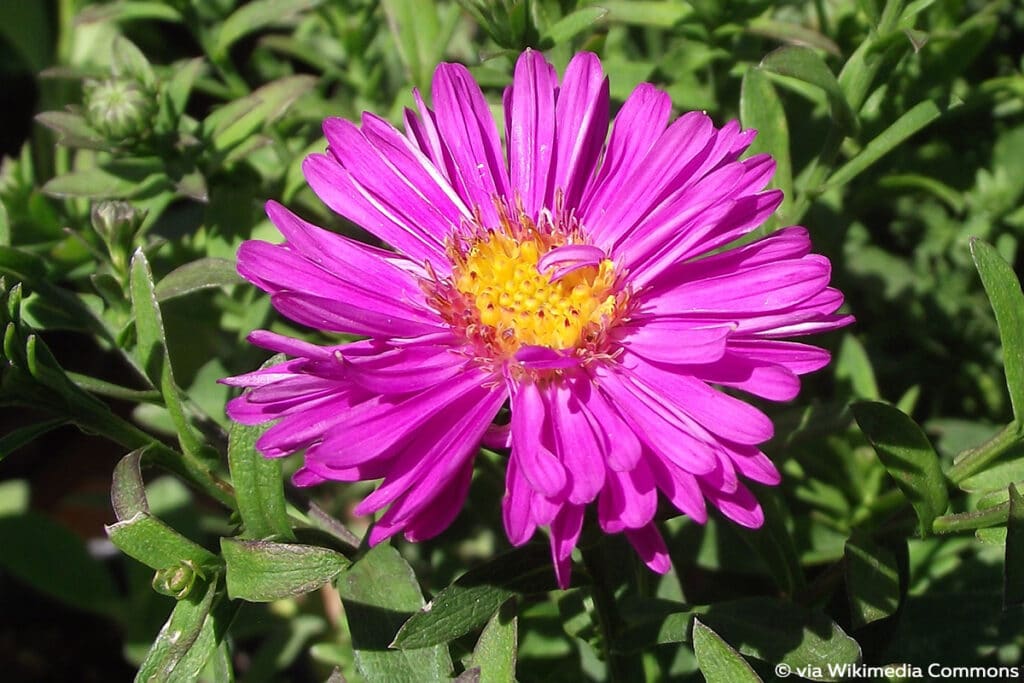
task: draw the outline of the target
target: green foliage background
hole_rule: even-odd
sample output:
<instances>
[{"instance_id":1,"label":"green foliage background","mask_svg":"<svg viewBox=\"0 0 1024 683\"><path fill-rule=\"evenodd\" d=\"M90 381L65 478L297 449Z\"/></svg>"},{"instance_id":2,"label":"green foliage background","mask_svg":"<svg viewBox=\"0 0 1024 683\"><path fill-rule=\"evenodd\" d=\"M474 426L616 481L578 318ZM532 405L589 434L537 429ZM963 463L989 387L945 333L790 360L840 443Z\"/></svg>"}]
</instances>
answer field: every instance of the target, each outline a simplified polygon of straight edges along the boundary
<instances>
[{"instance_id":1,"label":"green foliage background","mask_svg":"<svg viewBox=\"0 0 1024 683\"><path fill-rule=\"evenodd\" d=\"M0 189L0 275L4 276L0 381L0 655L26 680L138 677L143 680L435 680L772 680L779 664L828 680L828 663L1022 666L1024 579L1024 504L1016 490L1024 476L1024 308L1019 281L1024 217L1024 7L1011 0L650 0L115 0L0 3L0 76L11 105L3 113ZM510 552L500 525L503 455L483 452L467 508L448 532L428 543L368 549L359 542L370 521L349 514L366 486L281 487L297 462L268 462L252 451L258 430L231 426L222 412L230 391L215 381L268 360L243 340L257 326L319 340L274 315L267 298L236 278L231 261L242 239L279 239L261 209L273 197L322 226L359 234L320 204L301 179L300 160L323 147L321 119L373 111L398 123L415 87L426 93L438 61L466 62L497 106L519 50L541 48L560 70L579 49L600 54L616 105L644 79L669 91L677 112L705 109L719 125L734 117L761 131L754 149L774 154L786 203L764 231L800 222L827 256L858 324L819 341L835 351L835 363L813 376L793 404L766 407L778 428L766 450L785 473L781 487L757 490L769 521L753 533L714 517L705 528L663 512L676 569L664 578L647 573L620 538L585 535L573 589L555 592L545 543Z\"/></svg>"}]
</instances>

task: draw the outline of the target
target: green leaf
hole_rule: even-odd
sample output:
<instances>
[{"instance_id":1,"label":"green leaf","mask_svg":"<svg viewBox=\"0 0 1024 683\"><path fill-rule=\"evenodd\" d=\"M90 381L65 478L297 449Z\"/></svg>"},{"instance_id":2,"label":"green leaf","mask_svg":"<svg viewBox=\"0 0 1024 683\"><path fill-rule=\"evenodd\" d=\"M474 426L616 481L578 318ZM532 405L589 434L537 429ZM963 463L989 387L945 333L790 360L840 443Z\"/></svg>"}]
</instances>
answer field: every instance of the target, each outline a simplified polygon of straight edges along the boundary
<instances>
[{"instance_id":1,"label":"green leaf","mask_svg":"<svg viewBox=\"0 0 1024 683\"><path fill-rule=\"evenodd\" d=\"M871 362L863 346L855 336L847 334L844 338L836 361L835 372L837 380L844 380L848 382L854 396L861 399L878 400L880 395Z\"/></svg>"},{"instance_id":2,"label":"green leaf","mask_svg":"<svg viewBox=\"0 0 1024 683\"><path fill-rule=\"evenodd\" d=\"M905 113L895 122L865 146L858 154L832 174L827 181L827 188L839 187L843 186L900 144L941 116L941 111L933 101L923 101Z\"/></svg>"},{"instance_id":3,"label":"green leaf","mask_svg":"<svg viewBox=\"0 0 1024 683\"><path fill-rule=\"evenodd\" d=\"M208 257L187 263L170 272L156 284L154 291L156 299L161 302L190 294L203 289L234 285L244 281L237 273L233 263L225 259Z\"/></svg>"},{"instance_id":4,"label":"green leaf","mask_svg":"<svg viewBox=\"0 0 1024 683\"><path fill-rule=\"evenodd\" d=\"M453 668L447 646L439 645L412 650L389 650L402 623L424 606L421 590L412 569L395 549L386 543L372 549L338 578L337 584L343 603L359 671L368 679L398 683L443 680L448 678Z\"/></svg>"},{"instance_id":5,"label":"green leaf","mask_svg":"<svg viewBox=\"0 0 1024 683\"><path fill-rule=\"evenodd\" d=\"M144 160L123 160L111 162L91 169L70 172L53 178L45 183L40 190L45 194L59 198L74 198L78 197L92 199L129 198L140 196L162 189L170 189L170 183L166 176L162 161L150 159Z\"/></svg>"},{"instance_id":6,"label":"green leaf","mask_svg":"<svg viewBox=\"0 0 1024 683\"><path fill-rule=\"evenodd\" d=\"M112 63L114 74L118 76L129 76L139 80L148 86L155 87L157 79L150 62L139 48L133 42L120 35L115 37L112 47Z\"/></svg>"},{"instance_id":7,"label":"green leaf","mask_svg":"<svg viewBox=\"0 0 1024 683\"><path fill-rule=\"evenodd\" d=\"M727 683L758 682L762 680L740 654L709 628L695 618L692 636L694 652L701 672L708 683Z\"/></svg>"},{"instance_id":8,"label":"green leaf","mask_svg":"<svg viewBox=\"0 0 1024 683\"><path fill-rule=\"evenodd\" d=\"M1024 604L1024 499L1018 491L1015 485L1011 484L1008 486L1009 500L1009 512L1006 529L1003 594L1003 605L1007 608Z\"/></svg>"},{"instance_id":9,"label":"green leaf","mask_svg":"<svg viewBox=\"0 0 1024 683\"><path fill-rule=\"evenodd\" d=\"M847 594L850 605L852 625L857 628L892 615L899 606L900 594L898 564L894 554L885 548L874 543L868 539L855 536L847 541L845 548L845 569Z\"/></svg>"},{"instance_id":10,"label":"green leaf","mask_svg":"<svg viewBox=\"0 0 1024 683\"><path fill-rule=\"evenodd\" d=\"M0 516L0 569L28 585L68 605L100 614L112 614L116 599L116 588L106 568L90 555L83 541L66 527L41 514L29 511L22 514Z\"/></svg>"},{"instance_id":11,"label":"green leaf","mask_svg":"<svg viewBox=\"0 0 1024 683\"><path fill-rule=\"evenodd\" d=\"M141 474L141 465L142 449L131 452L123 457L115 467L112 478L111 499L112 506L118 521L125 521L140 513L149 513L150 511Z\"/></svg>"},{"instance_id":12,"label":"green leaf","mask_svg":"<svg viewBox=\"0 0 1024 683\"><path fill-rule=\"evenodd\" d=\"M604 7L584 7L573 12L560 19L543 31L541 41L543 45L558 45L567 42L580 33L586 30L593 24L601 19L610 12Z\"/></svg>"},{"instance_id":13,"label":"green leaf","mask_svg":"<svg viewBox=\"0 0 1024 683\"><path fill-rule=\"evenodd\" d=\"M255 443L268 426L247 426L233 421L229 433L228 460L239 511L244 527L241 537L248 539L266 539L295 540L287 515L280 460L265 458L256 451Z\"/></svg>"},{"instance_id":14,"label":"green leaf","mask_svg":"<svg viewBox=\"0 0 1024 683\"><path fill-rule=\"evenodd\" d=\"M547 549L541 545L523 547L505 554L467 572L435 596L425 608L406 622L396 636L393 645L401 649L415 649L448 642L479 627L491 617L501 605L518 592L537 592L554 588Z\"/></svg>"},{"instance_id":15,"label":"green leaf","mask_svg":"<svg viewBox=\"0 0 1024 683\"><path fill-rule=\"evenodd\" d=\"M180 391L175 383L166 345L162 318L148 261L140 247L135 253L131 261L130 288L137 340L137 355L139 363L155 386L160 390L184 451L191 456L200 456L201 444L186 415Z\"/></svg>"},{"instance_id":16,"label":"green leaf","mask_svg":"<svg viewBox=\"0 0 1024 683\"><path fill-rule=\"evenodd\" d=\"M106 527L106 531L114 545L127 555L156 570L166 569L187 561L204 568L216 568L220 566L220 559L212 553L179 533L156 517L147 512L140 511L131 517Z\"/></svg>"},{"instance_id":17,"label":"green leaf","mask_svg":"<svg viewBox=\"0 0 1024 683\"><path fill-rule=\"evenodd\" d=\"M11 228L9 216L7 209L3 201L0 199L0 246L9 246L11 241Z\"/></svg>"},{"instance_id":18,"label":"green leaf","mask_svg":"<svg viewBox=\"0 0 1024 683\"><path fill-rule=\"evenodd\" d=\"M852 404L855 419L889 473L912 504L919 520L919 527L922 537L930 534L933 520L944 512L948 505L948 494L945 480L938 457L921 428L907 416L894 407L883 403L863 401Z\"/></svg>"},{"instance_id":19,"label":"green leaf","mask_svg":"<svg viewBox=\"0 0 1024 683\"><path fill-rule=\"evenodd\" d=\"M823 90L827 96L831 105L833 119L842 130L849 135L855 134L858 127L857 119L845 97L833 73L815 51L809 48L792 46L780 48L768 54L761 62L760 68L785 76L791 77L815 86Z\"/></svg>"},{"instance_id":20,"label":"green leaf","mask_svg":"<svg viewBox=\"0 0 1024 683\"><path fill-rule=\"evenodd\" d=\"M162 0L117 0L117 1L100 5L92 5L85 7L75 16L75 25L110 21L123 22L138 20L154 20L179 23L183 18L174 6Z\"/></svg>"},{"instance_id":21,"label":"green leaf","mask_svg":"<svg viewBox=\"0 0 1024 683\"><path fill-rule=\"evenodd\" d=\"M195 58L176 66L164 87L167 104L172 115L177 119L183 114L190 94L197 79L205 70L206 64L203 58Z\"/></svg>"},{"instance_id":22,"label":"green leaf","mask_svg":"<svg viewBox=\"0 0 1024 683\"><path fill-rule=\"evenodd\" d=\"M683 2L679 0L667 1L627 0L608 0L595 3L600 7L608 10L608 21L662 28L671 28L694 13L692 6L687 2Z\"/></svg>"},{"instance_id":23,"label":"green leaf","mask_svg":"<svg viewBox=\"0 0 1024 683\"><path fill-rule=\"evenodd\" d=\"M64 418L55 418L17 428L0 437L0 463L4 460L7 456L41 436L67 423Z\"/></svg>"},{"instance_id":24,"label":"green leaf","mask_svg":"<svg viewBox=\"0 0 1024 683\"><path fill-rule=\"evenodd\" d=\"M100 150L106 149L109 145L100 133L91 128L83 116L75 113L60 111L50 111L40 113L35 116L36 121L57 133L57 143L66 146Z\"/></svg>"},{"instance_id":25,"label":"green leaf","mask_svg":"<svg viewBox=\"0 0 1024 683\"><path fill-rule=\"evenodd\" d=\"M442 31L438 8L434 0L382 0L381 4L401 60L412 84L423 90L429 90L433 70L440 58L447 42L442 36Z\"/></svg>"},{"instance_id":26,"label":"green leaf","mask_svg":"<svg viewBox=\"0 0 1024 683\"><path fill-rule=\"evenodd\" d=\"M301 13L317 7L322 4L323 0L256 0L243 5L223 21L213 44L212 53L218 56L226 56L231 45L244 36L275 24L291 20Z\"/></svg>"},{"instance_id":27,"label":"green leaf","mask_svg":"<svg viewBox=\"0 0 1024 683\"><path fill-rule=\"evenodd\" d=\"M760 69L750 68L744 74L741 87L740 100L740 116L743 127L756 129L758 134L750 148L750 154L770 153L777 164L773 179L774 186L783 191L786 201L791 200L793 195L792 180L792 166L790 152L790 139L786 116L780 98L768 77Z\"/></svg>"},{"instance_id":28,"label":"green leaf","mask_svg":"<svg viewBox=\"0 0 1024 683\"><path fill-rule=\"evenodd\" d=\"M801 44L823 50L838 57L842 55L840 48L831 39L819 32L796 23L775 20L763 16L752 19L746 26L746 30L751 33L764 36L785 42Z\"/></svg>"},{"instance_id":29,"label":"green leaf","mask_svg":"<svg viewBox=\"0 0 1024 683\"><path fill-rule=\"evenodd\" d=\"M140 667L135 679L136 683L155 681L180 681L195 680L195 674L188 676L195 668L193 658L188 655L195 646L201 651L206 649L204 642L199 642L207 629L212 630L208 625L217 589L216 581L211 581L202 594L188 597L177 602L169 618L160 631Z\"/></svg>"},{"instance_id":30,"label":"green leaf","mask_svg":"<svg viewBox=\"0 0 1024 683\"><path fill-rule=\"evenodd\" d=\"M819 678L807 676L813 680L838 680L829 676L829 665L855 664L861 660L860 646L824 614L787 602L770 598L749 598L715 604L701 609L701 621L730 643L734 644L742 655L756 658L772 664L786 664L794 670L803 669L810 671L821 669L824 675Z\"/></svg>"},{"instance_id":31,"label":"green leaf","mask_svg":"<svg viewBox=\"0 0 1024 683\"><path fill-rule=\"evenodd\" d=\"M212 136L211 142L215 150L219 152L228 151L246 140L266 124L274 121L284 114L292 103L316 85L316 78L306 75L297 75L279 79L261 87L248 96L221 107L204 120L203 127L207 134Z\"/></svg>"},{"instance_id":32,"label":"green leaf","mask_svg":"<svg viewBox=\"0 0 1024 683\"><path fill-rule=\"evenodd\" d=\"M343 555L326 548L315 546L222 538L221 547L227 569L226 577L228 596L233 599L242 599L252 602L270 602L307 593L318 589L333 579L348 565L348 561Z\"/></svg>"},{"instance_id":33,"label":"green leaf","mask_svg":"<svg viewBox=\"0 0 1024 683\"><path fill-rule=\"evenodd\" d=\"M982 240L974 239L971 243L971 253L996 317L1003 349L1003 360L1007 384L1015 418L1019 426L1024 430L1024 294L1019 281L1010 265L1003 260L992 246Z\"/></svg>"},{"instance_id":34,"label":"green leaf","mask_svg":"<svg viewBox=\"0 0 1024 683\"><path fill-rule=\"evenodd\" d=\"M491 617L480 636L472 655L472 659L467 668L479 667L479 683L502 683L515 680L515 674L517 655L517 629L518 623L515 611L515 601L509 600Z\"/></svg>"}]
</instances>

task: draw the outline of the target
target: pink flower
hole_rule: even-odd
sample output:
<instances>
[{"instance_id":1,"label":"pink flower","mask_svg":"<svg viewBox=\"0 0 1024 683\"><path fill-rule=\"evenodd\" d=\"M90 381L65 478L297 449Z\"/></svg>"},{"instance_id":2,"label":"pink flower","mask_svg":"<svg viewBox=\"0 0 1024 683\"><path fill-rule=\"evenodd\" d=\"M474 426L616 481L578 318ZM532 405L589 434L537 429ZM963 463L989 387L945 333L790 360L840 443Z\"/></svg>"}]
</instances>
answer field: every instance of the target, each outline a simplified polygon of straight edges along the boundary
<instances>
[{"instance_id":1,"label":"pink flower","mask_svg":"<svg viewBox=\"0 0 1024 683\"><path fill-rule=\"evenodd\" d=\"M272 201L267 214L287 240L281 245L249 240L238 251L238 270L270 295L277 310L294 321L323 331L367 336L366 340L324 348L261 330L251 334L252 343L294 359L225 381L251 389L228 405L229 416L248 425L277 419L256 445L269 458L306 450L295 484L383 479L379 487L356 507L359 515L384 511L369 534L373 545L401 532L412 541L434 537L452 522L466 499L478 446L510 447L503 511L508 539L518 546L546 525L559 584L568 586L570 562L588 504L597 502L597 520L606 533L624 533L650 568L665 573L671 563L654 519L659 493L698 523L706 521L708 501L738 525L758 527L763 513L744 481L776 484L780 474L757 446L773 436L773 424L762 412L718 388L727 387L775 401L791 400L799 393L799 375L819 369L830 361L826 350L780 339L836 329L853 319L837 313L843 295L829 287L830 263L811 252L807 230L797 226L715 254L766 221L782 200L780 191L764 191L775 166L766 154L739 159L755 134L732 121L719 129L700 111L670 121L670 97L649 84L639 84L617 115L609 137L609 89L598 59L587 52L574 57L561 80L539 52L526 51L516 63L513 85L504 92L505 151L483 92L463 65L441 64L435 73L432 110L415 94L418 111L406 111L404 134L376 115L364 114L361 126L337 118L324 122L329 151L305 159L305 178L326 205L395 249L370 247L309 224ZM494 422L504 406L511 408L508 425Z\"/></svg>"}]
</instances>

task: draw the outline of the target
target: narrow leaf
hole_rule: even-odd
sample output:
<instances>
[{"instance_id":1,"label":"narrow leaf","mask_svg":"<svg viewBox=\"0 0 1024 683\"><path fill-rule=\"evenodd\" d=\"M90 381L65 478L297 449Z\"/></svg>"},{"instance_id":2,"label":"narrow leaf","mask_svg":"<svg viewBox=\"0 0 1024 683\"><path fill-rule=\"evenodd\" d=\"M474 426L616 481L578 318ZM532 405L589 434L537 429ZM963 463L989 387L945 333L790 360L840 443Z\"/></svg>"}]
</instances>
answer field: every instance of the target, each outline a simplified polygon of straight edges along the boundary
<instances>
[{"instance_id":1,"label":"narrow leaf","mask_svg":"<svg viewBox=\"0 0 1024 683\"><path fill-rule=\"evenodd\" d=\"M322 4L323 0L256 0L243 5L226 19L221 26L213 46L213 52L218 55L225 56L231 45L244 36L270 26L293 18L300 13L314 8Z\"/></svg>"},{"instance_id":2,"label":"narrow leaf","mask_svg":"<svg viewBox=\"0 0 1024 683\"><path fill-rule=\"evenodd\" d=\"M264 539L295 540L287 515L280 460L265 458L256 451L255 444L267 426L247 426L233 421L229 433L228 460L239 511L244 527L241 537L248 539Z\"/></svg>"},{"instance_id":3,"label":"narrow leaf","mask_svg":"<svg viewBox=\"0 0 1024 683\"><path fill-rule=\"evenodd\" d=\"M791 200L793 195L792 180L792 168L790 150L790 138L786 115L779 97L769 78L759 69L749 68L744 75L741 87L740 102L740 116L743 127L756 129L758 133L750 149L751 154L762 153L770 153L777 164L772 185L783 191L786 201Z\"/></svg>"},{"instance_id":4,"label":"narrow leaf","mask_svg":"<svg viewBox=\"0 0 1024 683\"><path fill-rule=\"evenodd\" d=\"M914 106L889 127L866 145L858 154L832 174L827 182L827 187L841 187L850 181L896 147L939 117L942 113L933 101L925 101Z\"/></svg>"},{"instance_id":5,"label":"narrow leaf","mask_svg":"<svg viewBox=\"0 0 1024 683\"><path fill-rule=\"evenodd\" d=\"M56 132L58 144L66 146L100 150L106 149L109 145L99 133L90 127L83 116L71 112L55 111L50 111L37 114L34 119L39 123Z\"/></svg>"},{"instance_id":6,"label":"narrow leaf","mask_svg":"<svg viewBox=\"0 0 1024 683\"><path fill-rule=\"evenodd\" d=\"M211 581L204 592L177 602L169 618L160 631L145 658L135 678L136 683L153 681L190 680L177 669L199 639L210 615L216 592L216 582Z\"/></svg>"},{"instance_id":7,"label":"narrow leaf","mask_svg":"<svg viewBox=\"0 0 1024 683\"><path fill-rule=\"evenodd\" d=\"M112 162L99 167L67 173L53 178L42 185L41 192L59 198L74 198L78 197L92 199L129 198L152 192L162 187L171 187L162 168L162 162L137 161Z\"/></svg>"},{"instance_id":8,"label":"narrow leaf","mask_svg":"<svg viewBox=\"0 0 1024 683\"><path fill-rule=\"evenodd\" d=\"M233 148L248 139L265 125L279 118L295 100L313 88L317 79L307 75L297 75L279 79L261 87L248 96L220 108L204 120L203 127L208 134L212 134L212 145L217 152L224 152Z\"/></svg>"},{"instance_id":9,"label":"narrow leaf","mask_svg":"<svg viewBox=\"0 0 1024 683\"><path fill-rule=\"evenodd\" d=\"M0 246L5 247L10 245L11 239L11 228L9 216L7 209L3 201L0 199Z\"/></svg>"},{"instance_id":10,"label":"narrow leaf","mask_svg":"<svg viewBox=\"0 0 1024 683\"><path fill-rule=\"evenodd\" d=\"M410 81L416 86L422 89L428 89L433 68L440 59L445 43L441 38L441 27L438 8L434 0L382 0L381 4L401 60L405 67Z\"/></svg>"},{"instance_id":11,"label":"narrow leaf","mask_svg":"<svg viewBox=\"0 0 1024 683\"><path fill-rule=\"evenodd\" d=\"M515 680L515 673L517 657L517 617L515 611L515 601L509 600L491 618L485 627L473 651L471 666L479 668L479 679L481 683L501 683Z\"/></svg>"},{"instance_id":12,"label":"narrow leaf","mask_svg":"<svg viewBox=\"0 0 1024 683\"><path fill-rule=\"evenodd\" d=\"M367 679L403 683L417 683L421 681L446 680L450 675L452 664L446 645L439 645L412 650L390 650L389 647L402 624L425 604L421 591L412 569L391 545L381 544L372 549L338 578L337 584L344 606L358 669Z\"/></svg>"},{"instance_id":13,"label":"narrow leaf","mask_svg":"<svg viewBox=\"0 0 1024 683\"><path fill-rule=\"evenodd\" d=\"M149 265L144 253L140 249L135 252L131 262L130 286L137 340L137 354L139 363L155 386L159 389L176 430L183 450L189 455L199 456L201 444L186 415L180 391L175 383L166 345L162 318Z\"/></svg>"},{"instance_id":14,"label":"narrow leaf","mask_svg":"<svg viewBox=\"0 0 1024 683\"><path fill-rule=\"evenodd\" d=\"M238 275L232 262L225 259L209 257L187 263L170 272L155 285L155 296L158 301L162 302L208 288L212 288L237 284L243 281Z\"/></svg>"},{"instance_id":15,"label":"narrow leaf","mask_svg":"<svg viewBox=\"0 0 1024 683\"><path fill-rule=\"evenodd\" d=\"M1004 369L1014 415L1018 425L1024 425L1024 294L1019 281L1010 265L1003 260L992 246L982 240L974 239L971 243L971 252L997 321L1002 345Z\"/></svg>"},{"instance_id":16,"label":"narrow leaf","mask_svg":"<svg viewBox=\"0 0 1024 683\"><path fill-rule=\"evenodd\" d=\"M584 7L569 14L557 21L546 29L541 36L542 44L558 45L567 42L580 33L586 30L593 24L608 14L608 9L601 7Z\"/></svg>"},{"instance_id":17,"label":"narrow leaf","mask_svg":"<svg viewBox=\"0 0 1024 683\"><path fill-rule=\"evenodd\" d=\"M1010 484L1008 488L1009 498L1009 512L1006 529L1004 569L1003 602L1005 608L1024 604L1024 500L1015 485Z\"/></svg>"},{"instance_id":18,"label":"narrow leaf","mask_svg":"<svg viewBox=\"0 0 1024 683\"><path fill-rule=\"evenodd\" d=\"M945 480L938 457L924 433L916 423L897 409L884 403L863 401L852 404L852 410L858 424L889 473L912 504L919 520L919 527L922 537L930 534L933 520L944 512L948 504L948 495Z\"/></svg>"},{"instance_id":19,"label":"narrow leaf","mask_svg":"<svg viewBox=\"0 0 1024 683\"><path fill-rule=\"evenodd\" d=\"M900 599L899 574L897 561L895 555L887 549L872 542L868 539L855 537L847 541L845 548L845 570L847 591L853 625L857 628L892 615L898 607Z\"/></svg>"},{"instance_id":20,"label":"narrow leaf","mask_svg":"<svg viewBox=\"0 0 1024 683\"><path fill-rule=\"evenodd\" d=\"M146 512L138 512L132 517L106 527L107 534L116 547L127 555L156 570L166 569L184 562L190 562L198 567L215 568L220 567L220 559L214 554L182 535L159 519Z\"/></svg>"},{"instance_id":21,"label":"narrow leaf","mask_svg":"<svg viewBox=\"0 0 1024 683\"><path fill-rule=\"evenodd\" d=\"M878 400L880 395L872 365L865 349L858 339L852 335L845 335L836 361L835 372L837 380L848 382L854 396L861 399Z\"/></svg>"},{"instance_id":22,"label":"narrow leaf","mask_svg":"<svg viewBox=\"0 0 1024 683\"><path fill-rule=\"evenodd\" d=\"M761 35L781 41L805 45L823 50L835 56L841 56L841 51L834 41L819 32L799 24L774 20L766 17L757 17L747 23L746 30L751 33Z\"/></svg>"},{"instance_id":23,"label":"narrow leaf","mask_svg":"<svg viewBox=\"0 0 1024 683\"><path fill-rule=\"evenodd\" d=\"M547 549L538 545L524 547L510 552L469 571L443 590L421 611L408 620L395 637L394 646L403 649L415 649L448 642L477 628L486 622L505 601L518 592L536 592L555 588L552 580Z\"/></svg>"},{"instance_id":24,"label":"narrow leaf","mask_svg":"<svg viewBox=\"0 0 1024 683\"><path fill-rule=\"evenodd\" d=\"M131 452L122 458L115 467L112 480L111 497L112 507L119 522L128 520L140 513L150 513L141 472L141 465L142 449Z\"/></svg>"},{"instance_id":25,"label":"narrow leaf","mask_svg":"<svg viewBox=\"0 0 1024 683\"><path fill-rule=\"evenodd\" d=\"M155 20L171 22L180 22L182 18L179 12L170 4L162 0L117 0L117 1L100 5L92 5L83 8L75 17L75 25L109 21L124 22L136 20Z\"/></svg>"},{"instance_id":26,"label":"narrow leaf","mask_svg":"<svg viewBox=\"0 0 1024 683\"><path fill-rule=\"evenodd\" d=\"M832 110L832 116L838 126L849 135L855 134L857 129L856 117L845 97L836 78L830 69L814 50L804 47L789 46L777 49L766 56L760 64L760 68L785 76L792 77L822 89L828 97Z\"/></svg>"},{"instance_id":27,"label":"narrow leaf","mask_svg":"<svg viewBox=\"0 0 1024 683\"><path fill-rule=\"evenodd\" d=\"M607 10L609 21L662 28L671 28L694 13L692 6L688 3L680 0L666 1L636 0L605 0L597 4Z\"/></svg>"},{"instance_id":28,"label":"narrow leaf","mask_svg":"<svg viewBox=\"0 0 1024 683\"><path fill-rule=\"evenodd\" d=\"M333 579L348 565L348 560L342 555L326 548L314 546L221 538L221 547L227 570L226 576L228 596L233 599L242 599L252 602L269 602L310 592L318 589Z\"/></svg>"},{"instance_id":29,"label":"narrow leaf","mask_svg":"<svg viewBox=\"0 0 1024 683\"><path fill-rule=\"evenodd\" d=\"M740 654L727 643L717 634L695 618L692 636L694 652L699 668L707 683L731 683L758 682L762 680Z\"/></svg>"}]
</instances>

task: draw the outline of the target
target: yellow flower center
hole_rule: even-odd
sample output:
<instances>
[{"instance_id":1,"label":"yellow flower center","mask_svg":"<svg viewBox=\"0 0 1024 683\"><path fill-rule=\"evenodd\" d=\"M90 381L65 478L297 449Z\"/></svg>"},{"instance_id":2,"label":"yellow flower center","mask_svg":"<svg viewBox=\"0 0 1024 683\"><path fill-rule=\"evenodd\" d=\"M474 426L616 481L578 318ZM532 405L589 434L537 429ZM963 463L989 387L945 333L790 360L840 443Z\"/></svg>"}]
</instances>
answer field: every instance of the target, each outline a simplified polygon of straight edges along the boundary
<instances>
[{"instance_id":1,"label":"yellow flower center","mask_svg":"<svg viewBox=\"0 0 1024 683\"><path fill-rule=\"evenodd\" d=\"M491 232L470 245L467 251L456 261L452 282L468 303L475 304L479 322L494 332L488 335L501 352L512 354L524 345L544 346L554 349L572 349L588 342L588 336L616 314L614 264L606 258L599 265L582 267L551 282L551 270L541 273L537 270L538 259L555 245L548 236L534 234L518 240L504 233Z\"/></svg>"}]
</instances>

